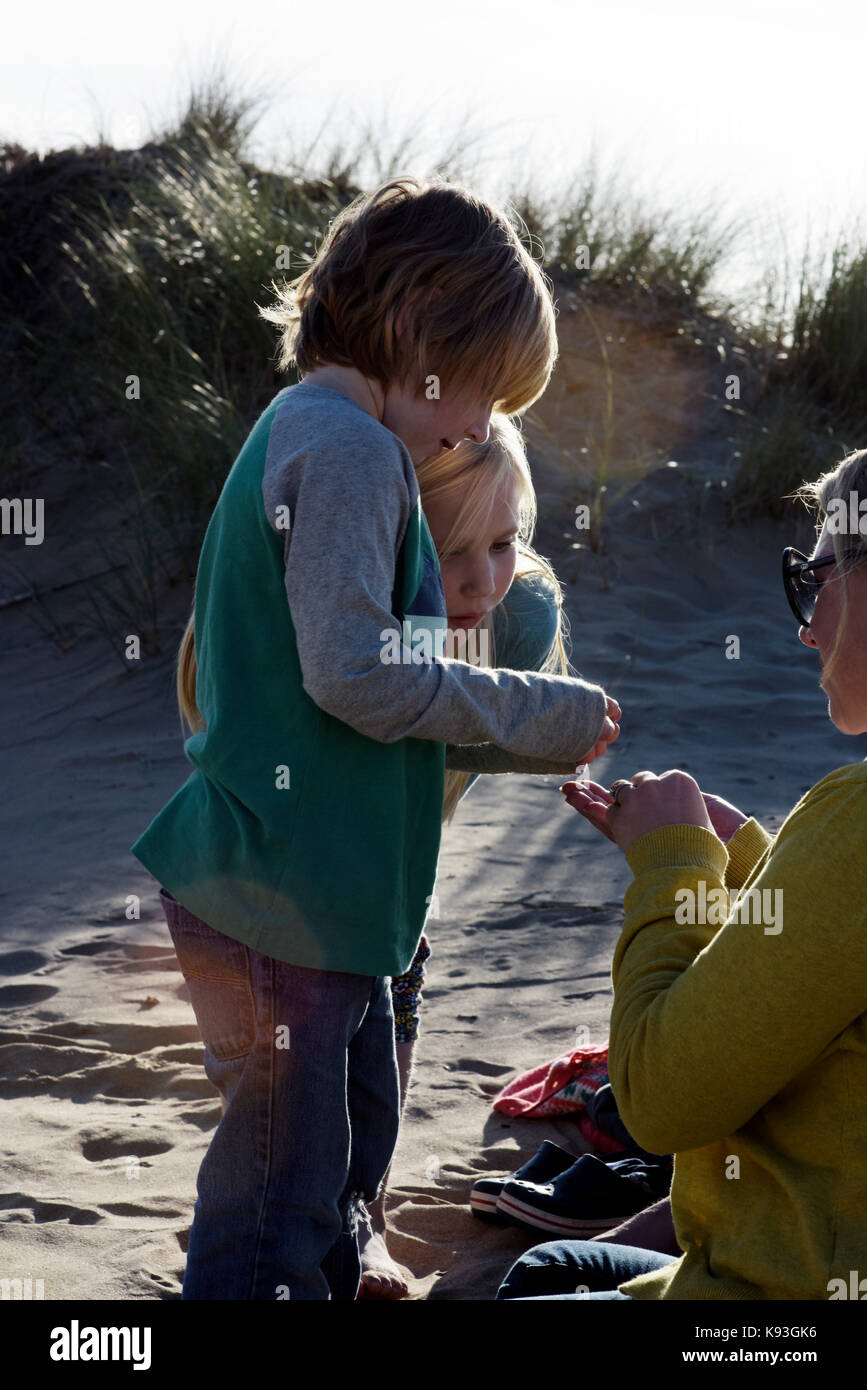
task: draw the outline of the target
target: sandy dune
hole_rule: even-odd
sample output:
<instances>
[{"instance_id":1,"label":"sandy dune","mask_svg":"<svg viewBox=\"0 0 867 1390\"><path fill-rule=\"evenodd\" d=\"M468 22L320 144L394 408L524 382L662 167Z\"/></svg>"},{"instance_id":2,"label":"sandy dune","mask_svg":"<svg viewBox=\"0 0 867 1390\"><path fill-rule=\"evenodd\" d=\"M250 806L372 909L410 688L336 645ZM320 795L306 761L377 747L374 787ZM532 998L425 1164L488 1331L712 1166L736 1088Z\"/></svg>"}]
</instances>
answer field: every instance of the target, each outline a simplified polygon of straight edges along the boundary
<instances>
[{"instance_id":1,"label":"sandy dune","mask_svg":"<svg viewBox=\"0 0 867 1390\"><path fill-rule=\"evenodd\" d=\"M5 780L16 789L0 806L4 861L0 958L3 1276L42 1279L45 1299L178 1299L197 1168L221 1109L201 1067L202 1048L153 885L127 848L187 773L173 702L171 648L127 672L96 636L82 636L65 651L36 627L33 601L1 607ZM621 740L594 773L603 782L645 768L687 767L701 782L774 827L803 791L833 767L865 757L864 740L847 740L828 725L815 657L800 646L779 579L779 551L795 535L769 524L726 530L718 484L727 474L727 417L707 405L711 380L703 360L688 360L663 409L646 410L635 383L614 394L623 436L614 441L623 461L647 449L660 467L618 499L608 519L606 554L574 549L575 478L552 467L543 433L535 435L541 517L537 543L567 580L575 667L612 690L624 708ZM586 1148L574 1122L509 1121L491 1112L490 1100L514 1072L569 1049L581 1025L596 1043L607 1038L611 959L629 872L618 852L561 803L557 778L482 778L444 836L417 1072L394 1165L391 1210L394 1252L412 1270L414 1298L490 1299L510 1262L535 1239L472 1220L466 1204L469 1185L480 1174L512 1171L548 1137L580 1151ZM99 550L66 468L55 545L16 550L0 575L0 600L14 596L22 570L45 584L99 568ZM577 450L599 401L581 406L560 386L545 403L547 427ZM75 628L84 603L79 585L52 596L57 622ZM142 897L139 921L125 917L128 894ZM729 634L741 638L740 661L724 657ZM172 593L171 616L182 621L187 595ZM45 495L58 497L59 472L45 477ZM560 370L580 376L582 348ZM677 363L654 361L654 373L676 375Z\"/></svg>"}]
</instances>

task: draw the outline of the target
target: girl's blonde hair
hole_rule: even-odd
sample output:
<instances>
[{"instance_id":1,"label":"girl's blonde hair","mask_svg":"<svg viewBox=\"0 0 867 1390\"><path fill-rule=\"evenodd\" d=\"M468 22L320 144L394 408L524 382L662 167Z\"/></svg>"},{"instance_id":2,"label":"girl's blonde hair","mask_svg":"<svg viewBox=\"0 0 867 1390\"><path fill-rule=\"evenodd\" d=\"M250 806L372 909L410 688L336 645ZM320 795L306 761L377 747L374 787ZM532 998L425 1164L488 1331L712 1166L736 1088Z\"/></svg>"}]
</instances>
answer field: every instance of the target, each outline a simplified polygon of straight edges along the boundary
<instances>
[{"instance_id":1,"label":"girl's blonde hair","mask_svg":"<svg viewBox=\"0 0 867 1390\"><path fill-rule=\"evenodd\" d=\"M476 538L486 527L498 496L505 487L512 492L518 519L516 579L533 575L542 577L551 586L558 610L554 640L541 670L566 675L573 674L564 644L568 639L568 625L563 608L562 588L550 564L529 544L535 528L537 511L536 497L521 432L508 417L496 413L492 416L488 440L483 445L467 441L426 461L416 469L422 504L459 488L465 496L452 528L438 552L441 561ZM177 696L181 718L196 732L205 727L195 699L196 669L193 610L180 645L177 670ZM469 779L469 773L446 770L442 820L451 821ZM488 632L487 647L492 667L497 664L492 612L478 626ZM504 633L508 631L509 616L502 604L499 608Z\"/></svg>"},{"instance_id":2,"label":"girl's blonde hair","mask_svg":"<svg viewBox=\"0 0 867 1390\"><path fill-rule=\"evenodd\" d=\"M350 365L387 388L411 379L418 397L429 391L443 397L453 389L512 414L526 409L545 391L558 354L551 281L525 248L519 236L520 218L494 207L461 186L403 176L355 199L333 219L311 266L284 286L270 285L278 302L259 314L282 329L276 363L283 371L295 366L299 379L320 365Z\"/></svg>"},{"instance_id":3,"label":"girl's blonde hair","mask_svg":"<svg viewBox=\"0 0 867 1390\"><path fill-rule=\"evenodd\" d=\"M196 686L197 666L195 646L195 602L178 650L176 681L176 693L182 728L185 722L193 733L205 730L206 726L196 702Z\"/></svg>"},{"instance_id":4,"label":"girl's blonde hair","mask_svg":"<svg viewBox=\"0 0 867 1390\"><path fill-rule=\"evenodd\" d=\"M816 527L817 537L821 532L824 521L834 500L843 502L847 517L850 510L850 494L855 493L859 507L862 500L867 498L867 448L849 453L834 469L823 474L818 479L803 484L793 495L817 512ZM842 649L848 620L849 600L846 576L858 569L867 561L867 538L858 529L853 534L842 530L831 532L833 548L837 563L837 572L841 585L841 612L833 647L824 668L823 681L829 677Z\"/></svg>"},{"instance_id":5,"label":"girl's blonde hair","mask_svg":"<svg viewBox=\"0 0 867 1390\"><path fill-rule=\"evenodd\" d=\"M515 579L536 575L545 579L552 588L557 607L556 630L552 646L541 669L557 674L572 674L564 640L568 635L561 586L549 562L532 548L530 541L535 529L537 513L536 497L521 431L504 413L492 414L488 440L481 445L465 439L455 449L436 455L416 468L423 510L428 502L459 489L464 498L450 533L437 550L441 564L454 552L470 544L485 531L498 497L505 488L511 493L517 516L517 557ZM446 770L442 820L450 822L472 774ZM502 603L482 620L477 630L487 632L487 642L478 646L489 654L491 667L497 664L493 613L500 613L501 636L507 637L509 624L514 621Z\"/></svg>"}]
</instances>

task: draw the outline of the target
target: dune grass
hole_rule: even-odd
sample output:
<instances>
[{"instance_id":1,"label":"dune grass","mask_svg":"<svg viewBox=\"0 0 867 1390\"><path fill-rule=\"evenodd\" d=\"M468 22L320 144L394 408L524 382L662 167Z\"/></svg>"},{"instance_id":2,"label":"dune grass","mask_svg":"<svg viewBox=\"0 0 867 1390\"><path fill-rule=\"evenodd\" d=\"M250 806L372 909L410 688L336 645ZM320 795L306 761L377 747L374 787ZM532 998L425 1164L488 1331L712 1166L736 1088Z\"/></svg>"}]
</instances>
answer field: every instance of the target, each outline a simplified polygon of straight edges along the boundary
<instances>
[{"instance_id":1,"label":"dune grass","mask_svg":"<svg viewBox=\"0 0 867 1390\"><path fill-rule=\"evenodd\" d=\"M38 158L15 146L0 148L0 178L9 215L0 228L0 347L6 368L0 386L0 423L7 445L8 475L24 483L33 426L88 461L95 484L106 482L122 507L105 547L110 558L126 550L130 581L95 599L103 627L139 621L159 649L157 594L162 583L193 577L205 525L224 478L257 415L288 379L274 371L275 333L256 309L272 301L271 281L296 277L313 256L330 219L362 190L361 169L371 153L370 131L351 148L316 146L287 158L281 171L262 172L249 163L246 152L262 101L237 93L221 77L194 88L184 111L138 150L118 152L105 145ZM782 494L827 463L843 432L851 444L864 441L867 415L867 251L841 242L827 262L805 271L790 320L768 311L752 331L757 358L769 365L756 408L743 415L744 454L732 494L734 514L780 513ZM592 286L663 309L676 323L695 311L726 313L710 291L737 233L713 208L681 216L641 203L590 160L566 189L542 194L527 180L504 187L502 199L521 217L527 246L553 280L579 290ZM466 139L417 172L466 181L472 142ZM412 164L409 137L374 158L379 179L391 176ZM606 478L599 474L595 508L604 509Z\"/></svg>"},{"instance_id":2,"label":"dune grass","mask_svg":"<svg viewBox=\"0 0 867 1390\"><path fill-rule=\"evenodd\" d=\"M587 282L616 289L622 295L650 296L681 308L707 301L710 284L730 254L736 232L734 224L713 205L679 214L667 208L651 205L624 187L623 181L614 174L603 176L597 159L591 155L566 186L555 191L537 191L532 175L522 175L519 185L507 186L508 201L523 219L534 242L545 250L542 258L548 273L571 287Z\"/></svg>"},{"instance_id":3,"label":"dune grass","mask_svg":"<svg viewBox=\"0 0 867 1390\"><path fill-rule=\"evenodd\" d=\"M115 210L104 201L100 214L70 212L71 232L63 247L86 324L89 422L111 420L116 443L146 483L149 510L155 508L185 568L194 563L202 516L210 510L224 478L255 417L280 384L273 368L274 334L257 312L257 300L264 303L279 255L288 256L295 275L312 256L316 232L341 203L336 191L324 183L312 190L299 183L251 176L230 150L222 148L203 125L191 145L180 140L154 150L143 171L131 175L126 206Z\"/></svg>"},{"instance_id":4,"label":"dune grass","mask_svg":"<svg viewBox=\"0 0 867 1390\"><path fill-rule=\"evenodd\" d=\"M804 480L834 466L847 451L867 445L867 247L843 234L827 253L812 257L805 251L794 306L789 315L782 315L773 303L775 330L771 333L766 322L761 351L769 365L762 394L745 426L745 448L733 491L733 515L786 515L791 511L790 493Z\"/></svg>"}]
</instances>

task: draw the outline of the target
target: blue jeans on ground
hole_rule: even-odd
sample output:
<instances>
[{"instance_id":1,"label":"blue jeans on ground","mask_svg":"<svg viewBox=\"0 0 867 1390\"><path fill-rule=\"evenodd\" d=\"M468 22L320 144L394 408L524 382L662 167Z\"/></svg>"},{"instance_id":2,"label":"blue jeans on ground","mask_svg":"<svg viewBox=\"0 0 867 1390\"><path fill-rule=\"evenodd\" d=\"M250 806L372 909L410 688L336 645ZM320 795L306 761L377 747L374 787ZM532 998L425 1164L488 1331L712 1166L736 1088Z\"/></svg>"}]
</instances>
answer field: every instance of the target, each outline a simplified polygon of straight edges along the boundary
<instances>
[{"instance_id":1,"label":"blue jeans on ground","mask_svg":"<svg viewBox=\"0 0 867 1390\"><path fill-rule=\"evenodd\" d=\"M355 1300L360 1282L360 1265L356 1233L359 1200L375 1199L392 1157L399 1127L399 1092L389 978L298 967L261 954L209 927L162 889L160 897L205 1048L205 1073L226 1099L226 1108L200 1167L183 1289L184 1300Z\"/></svg>"},{"instance_id":2,"label":"blue jeans on ground","mask_svg":"<svg viewBox=\"0 0 867 1390\"><path fill-rule=\"evenodd\" d=\"M675 1262L679 1257L634 1247L588 1240L565 1240L540 1244L527 1251L511 1268L497 1294L497 1299L542 1300L610 1299L631 1301L630 1296L619 1292L616 1286L639 1275Z\"/></svg>"}]
</instances>

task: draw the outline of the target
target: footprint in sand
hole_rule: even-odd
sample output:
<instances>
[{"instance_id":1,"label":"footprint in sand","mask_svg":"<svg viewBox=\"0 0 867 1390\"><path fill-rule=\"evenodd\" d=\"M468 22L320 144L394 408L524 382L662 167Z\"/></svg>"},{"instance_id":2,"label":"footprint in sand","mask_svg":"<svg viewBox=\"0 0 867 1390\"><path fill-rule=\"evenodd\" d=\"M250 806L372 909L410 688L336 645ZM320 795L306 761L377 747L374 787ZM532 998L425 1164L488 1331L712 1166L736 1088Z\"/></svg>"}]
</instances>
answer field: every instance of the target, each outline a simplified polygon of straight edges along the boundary
<instances>
[{"instance_id":1,"label":"footprint in sand","mask_svg":"<svg viewBox=\"0 0 867 1390\"><path fill-rule=\"evenodd\" d=\"M37 951L25 949L0 954L0 976L9 976L30 974L48 963L50 958Z\"/></svg>"},{"instance_id":2,"label":"footprint in sand","mask_svg":"<svg viewBox=\"0 0 867 1390\"><path fill-rule=\"evenodd\" d=\"M218 1101L214 1103L203 1102L198 1103L200 1108L193 1110L177 1111L176 1119L191 1124L203 1131L212 1130L219 1122L223 1113L222 1104Z\"/></svg>"},{"instance_id":3,"label":"footprint in sand","mask_svg":"<svg viewBox=\"0 0 867 1390\"><path fill-rule=\"evenodd\" d=\"M460 1058L447 1066L451 1072L465 1072L490 1077L499 1077L510 1073L515 1068L500 1065L473 1058Z\"/></svg>"},{"instance_id":4,"label":"footprint in sand","mask_svg":"<svg viewBox=\"0 0 867 1390\"><path fill-rule=\"evenodd\" d=\"M155 1270L142 1270L143 1275L156 1286L157 1297L164 1300L181 1300L183 1269L182 1267L174 1277Z\"/></svg>"},{"instance_id":5,"label":"footprint in sand","mask_svg":"<svg viewBox=\"0 0 867 1390\"><path fill-rule=\"evenodd\" d=\"M0 1220L6 1222L37 1223L68 1220L70 1224L96 1224L104 1218L100 1212L91 1208L79 1207L65 1203L39 1199L23 1193L16 1192L3 1194L0 1198Z\"/></svg>"},{"instance_id":6,"label":"footprint in sand","mask_svg":"<svg viewBox=\"0 0 867 1390\"><path fill-rule=\"evenodd\" d=\"M110 1050L130 1054L136 1054L198 1044L197 1062L201 1061L203 1050L196 1025L164 1025L133 1023L118 1023L81 1024L69 1021L50 1030L60 1038L77 1039L82 1038L100 1042ZM47 1030L43 1030L38 1037L45 1038Z\"/></svg>"},{"instance_id":7,"label":"footprint in sand","mask_svg":"<svg viewBox=\"0 0 867 1390\"><path fill-rule=\"evenodd\" d=\"M155 1049L142 1056L121 1056L96 1043L89 1047L67 1044L63 1046L39 1044L30 1039L8 1044L6 1053L7 1075L0 1079L0 1096L6 1097L50 1094L56 1098L111 1099L144 1101L156 1097L186 1100L213 1099L214 1089L199 1066L191 1065L190 1056L201 1057L201 1049L180 1048L183 1061L172 1056L173 1048ZM14 1070L9 1064L14 1060Z\"/></svg>"},{"instance_id":8,"label":"footprint in sand","mask_svg":"<svg viewBox=\"0 0 867 1390\"><path fill-rule=\"evenodd\" d=\"M104 953L118 949L119 943L109 938L91 940L68 947L61 948L60 953L65 956L89 956Z\"/></svg>"},{"instance_id":9,"label":"footprint in sand","mask_svg":"<svg viewBox=\"0 0 867 1390\"><path fill-rule=\"evenodd\" d=\"M15 1009L45 1001L58 993L57 988L45 985L23 985L0 986L0 1009Z\"/></svg>"},{"instance_id":10,"label":"footprint in sand","mask_svg":"<svg viewBox=\"0 0 867 1390\"><path fill-rule=\"evenodd\" d=\"M100 1206L101 1211L110 1215L135 1218L146 1217L161 1219L162 1218L188 1218L189 1212L184 1208L170 1204L121 1202L113 1203L103 1202Z\"/></svg>"},{"instance_id":11,"label":"footprint in sand","mask_svg":"<svg viewBox=\"0 0 867 1390\"><path fill-rule=\"evenodd\" d=\"M174 1147L173 1141L167 1139L137 1137L128 1131L100 1131L92 1129L81 1132L81 1152L84 1158L90 1162L101 1162L107 1160L125 1160L132 1157L140 1158L168 1152Z\"/></svg>"},{"instance_id":12,"label":"footprint in sand","mask_svg":"<svg viewBox=\"0 0 867 1390\"><path fill-rule=\"evenodd\" d=\"M178 970L177 958L170 944L152 945L133 943L110 937L100 937L61 948L60 954L67 957L87 957L100 956L105 958L100 963L105 970L117 972L127 972L146 968L150 971L163 969L174 971Z\"/></svg>"}]
</instances>

